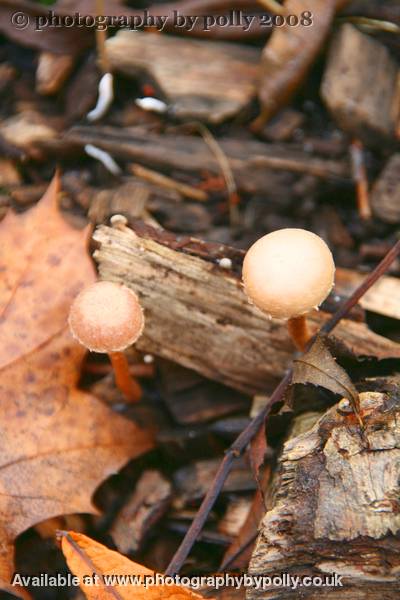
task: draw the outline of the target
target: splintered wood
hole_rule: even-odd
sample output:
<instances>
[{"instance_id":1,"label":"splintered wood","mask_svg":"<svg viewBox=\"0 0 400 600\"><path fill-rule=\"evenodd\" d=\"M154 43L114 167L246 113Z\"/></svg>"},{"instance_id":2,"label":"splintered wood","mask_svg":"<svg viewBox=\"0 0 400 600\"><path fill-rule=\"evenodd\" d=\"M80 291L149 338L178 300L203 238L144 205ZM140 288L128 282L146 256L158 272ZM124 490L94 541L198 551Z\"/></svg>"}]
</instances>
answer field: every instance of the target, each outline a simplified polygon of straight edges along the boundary
<instances>
[{"instance_id":1,"label":"splintered wood","mask_svg":"<svg viewBox=\"0 0 400 600\"><path fill-rule=\"evenodd\" d=\"M287 441L280 458L280 468L275 487L275 500L263 519L257 544L250 565L250 574L274 578L284 572L294 576L329 577L334 573L342 577L341 586L329 587L307 586L306 599L377 600L398 598L400 559L400 516L398 506L399 486L400 448L399 408L395 398L381 393L360 393L360 406L366 426L363 440L353 415L342 415L338 406L333 407L311 429ZM248 589L248 600L286 599L299 598L299 586L296 590L283 587L266 586L262 590Z\"/></svg>"},{"instance_id":2,"label":"splintered wood","mask_svg":"<svg viewBox=\"0 0 400 600\"><path fill-rule=\"evenodd\" d=\"M249 104L255 94L259 59L259 51L254 48L226 43L184 39L123 30L107 41L107 55L113 69L131 76L137 76L145 70L154 80L171 105L174 114L180 118L195 118L214 123L218 123L234 115Z\"/></svg>"},{"instance_id":3,"label":"splintered wood","mask_svg":"<svg viewBox=\"0 0 400 600\"><path fill-rule=\"evenodd\" d=\"M399 70L398 66L385 46L370 36L364 34L350 24L345 24L340 29L332 45L322 85L321 94L327 106L343 129L368 144L375 143L394 136L399 113L400 101Z\"/></svg>"},{"instance_id":4,"label":"splintered wood","mask_svg":"<svg viewBox=\"0 0 400 600\"><path fill-rule=\"evenodd\" d=\"M189 255L148 238L152 236L141 237L128 227L119 229L102 226L95 231L94 238L99 246L94 255L99 265L101 279L121 282L135 290L139 295L145 311L146 323L144 334L136 343L139 349L168 359L196 371L209 378L250 394L269 391L284 373L291 361L293 348L284 322L269 321L256 307L249 304L237 275L219 267L216 262ZM400 346L370 331L365 324L344 320L335 328L335 335L340 338L359 355L368 355L380 357L400 357ZM326 320L327 315L321 312L310 316L310 322L316 326ZM158 232L158 237L162 238L163 232ZM208 251L205 244L202 252Z\"/></svg>"}]
</instances>

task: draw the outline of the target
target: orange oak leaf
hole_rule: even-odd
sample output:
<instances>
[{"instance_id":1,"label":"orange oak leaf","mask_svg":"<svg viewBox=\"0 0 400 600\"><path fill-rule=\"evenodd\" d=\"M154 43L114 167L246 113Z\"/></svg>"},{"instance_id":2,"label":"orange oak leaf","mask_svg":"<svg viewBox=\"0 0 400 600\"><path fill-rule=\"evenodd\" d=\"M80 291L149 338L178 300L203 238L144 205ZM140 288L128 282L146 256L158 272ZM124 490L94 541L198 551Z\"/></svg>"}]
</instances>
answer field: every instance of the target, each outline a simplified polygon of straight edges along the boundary
<instances>
[{"instance_id":1,"label":"orange oak leaf","mask_svg":"<svg viewBox=\"0 0 400 600\"><path fill-rule=\"evenodd\" d=\"M152 447L151 437L133 423L114 413L94 397L77 388L81 363L86 351L72 339L67 326L67 316L71 301L80 289L95 279L95 272L86 247L89 232L73 229L61 216L56 205L60 178L56 175L44 197L35 207L21 215L9 212L0 225L0 540L0 585L7 589L13 570L13 541L23 531L35 524L56 515L79 512L97 512L91 502L92 493L100 483L130 459Z\"/></svg>"},{"instance_id":2,"label":"orange oak leaf","mask_svg":"<svg viewBox=\"0 0 400 600\"><path fill-rule=\"evenodd\" d=\"M203 596L198 595L187 588L175 584L169 585L156 582L156 574L151 570L130 560L117 552L110 550L101 544L82 534L71 532L61 532L61 547L71 572L79 579L79 583L88 600L203 600ZM118 586L116 580L117 575L120 583L125 578L125 583ZM92 579L94 573L97 579Z\"/></svg>"}]
</instances>

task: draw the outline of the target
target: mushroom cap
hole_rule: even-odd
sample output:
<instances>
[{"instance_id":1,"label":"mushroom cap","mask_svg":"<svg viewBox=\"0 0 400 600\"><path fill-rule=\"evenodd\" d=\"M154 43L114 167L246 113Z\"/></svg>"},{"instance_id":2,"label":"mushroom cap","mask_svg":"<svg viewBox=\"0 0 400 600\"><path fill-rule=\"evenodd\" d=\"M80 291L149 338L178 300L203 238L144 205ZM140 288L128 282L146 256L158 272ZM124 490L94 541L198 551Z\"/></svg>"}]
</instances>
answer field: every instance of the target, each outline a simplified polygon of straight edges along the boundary
<instances>
[{"instance_id":1,"label":"mushroom cap","mask_svg":"<svg viewBox=\"0 0 400 600\"><path fill-rule=\"evenodd\" d=\"M333 287L334 281L335 267L332 255L326 243L317 235L307 230L292 228L288 228L275 231L262 237L250 247L245 257L243 267L243 280L245 291L251 302L270 316L277 318L287 319L303 315L316 308L323 302Z\"/></svg>"},{"instance_id":2,"label":"mushroom cap","mask_svg":"<svg viewBox=\"0 0 400 600\"><path fill-rule=\"evenodd\" d=\"M71 308L68 322L72 335L84 346L90 350L101 353L106 353L122 351L136 341L141 335L144 325L144 318L143 311L136 294L126 286L107 281L99 281L89 286L80 292L73 302Z\"/></svg>"}]
</instances>

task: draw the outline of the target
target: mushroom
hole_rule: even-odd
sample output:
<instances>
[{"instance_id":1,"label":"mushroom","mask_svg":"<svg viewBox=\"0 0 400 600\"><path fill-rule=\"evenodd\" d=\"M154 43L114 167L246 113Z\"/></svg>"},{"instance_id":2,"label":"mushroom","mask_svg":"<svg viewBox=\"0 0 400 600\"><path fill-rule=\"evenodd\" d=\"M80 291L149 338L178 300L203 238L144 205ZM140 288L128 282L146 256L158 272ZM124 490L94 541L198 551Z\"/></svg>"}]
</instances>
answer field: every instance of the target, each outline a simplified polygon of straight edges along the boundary
<instances>
[{"instance_id":1,"label":"mushroom","mask_svg":"<svg viewBox=\"0 0 400 600\"><path fill-rule=\"evenodd\" d=\"M305 315L318 307L325 299L333 287L335 267L332 255L326 243L318 236L310 231L294 228L288 228L275 231L262 237L251 246L245 257L243 265L243 278L244 288L249 300L270 317L288 320L288 330L297 348L303 351L310 336L307 326Z\"/></svg>"},{"instance_id":2,"label":"mushroom","mask_svg":"<svg viewBox=\"0 0 400 600\"><path fill-rule=\"evenodd\" d=\"M144 317L142 308L135 293L126 286L107 281L99 281L83 289L74 300L71 306L68 322L72 335L88 350L108 354L113 367L116 385L129 401L136 401L140 400L142 393L141 387L135 379L131 376L127 359L123 351L129 346L136 342L142 333L144 325Z\"/></svg>"}]
</instances>

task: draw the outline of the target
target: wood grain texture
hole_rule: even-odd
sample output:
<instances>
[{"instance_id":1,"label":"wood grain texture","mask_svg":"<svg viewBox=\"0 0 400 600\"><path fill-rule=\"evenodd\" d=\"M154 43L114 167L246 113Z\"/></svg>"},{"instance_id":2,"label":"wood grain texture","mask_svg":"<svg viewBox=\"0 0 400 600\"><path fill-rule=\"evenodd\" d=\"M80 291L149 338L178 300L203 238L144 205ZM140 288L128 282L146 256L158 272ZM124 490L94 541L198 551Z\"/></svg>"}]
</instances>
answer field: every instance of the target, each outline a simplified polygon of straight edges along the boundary
<instances>
[{"instance_id":1,"label":"wood grain texture","mask_svg":"<svg viewBox=\"0 0 400 600\"><path fill-rule=\"evenodd\" d=\"M324 576L336 573L342 577L343 587L311 587L294 589L266 587L259 593L254 588L248 591L247 600L292 598L323 599L368 600L380 599L393 600L398 597L400 578L400 522L399 499L400 451L400 410L397 396L369 392L360 394L360 405L366 428L363 440L353 414L344 416L334 406L309 430L289 439L284 446L280 459L274 501L262 521L259 538L250 565L250 574L274 577L284 572L296 576Z\"/></svg>"},{"instance_id":2,"label":"wood grain texture","mask_svg":"<svg viewBox=\"0 0 400 600\"><path fill-rule=\"evenodd\" d=\"M367 144L376 144L387 138L393 137L399 112L399 88L398 84L399 68L387 49L381 42L361 32L349 23L341 26L333 41L321 89L321 96L341 127Z\"/></svg>"},{"instance_id":3,"label":"wood grain texture","mask_svg":"<svg viewBox=\"0 0 400 600\"><path fill-rule=\"evenodd\" d=\"M221 168L213 153L201 137L186 135L162 135L142 131L137 128L119 128L104 126L74 126L64 135L63 142L74 146L76 151L77 147L92 144L111 154L115 159L137 162L150 168L170 173L199 173L206 171L217 174L221 174ZM230 163L239 192L251 194L259 193L268 199L271 187L284 196L292 194L287 174L292 174L292 185L300 176L309 175L323 179L346 180L350 178L349 163L345 160L326 159L309 154L293 144L269 144L254 140L243 140L224 137L217 140Z\"/></svg>"},{"instance_id":4,"label":"wood grain texture","mask_svg":"<svg viewBox=\"0 0 400 600\"><path fill-rule=\"evenodd\" d=\"M137 76L142 72L149 74L161 89L163 94L171 105L174 115L180 118L192 118L204 120L211 123L218 123L233 116L248 105L256 93L256 83L258 75L260 54L257 49L249 47L220 42L185 39L170 36L153 35L143 32L122 30L107 41L107 55L113 69L130 76Z\"/></svg>"},{"instance_id":5,"label":"wood grain texture","mask_svg":"<svg viewBox=\"0 0 400 600\"><path fill-rule=\"evenodd\" d=\"M207 377L249 394L271 390L284 373L292 358L293 348L284 322L267 319L263 313L249 303L243 291L239 276L220 268L215 261L190 255L149 238L149 229L141 237L128 227L119 229L100 226L93 237L99 246L94 255L99 265L101 279L123 282L139 294L145 312L146 322L144 334L136 344L139 349L168 359L198 372ZM400 346L370 331L365 324L345 320L335 328L335 334L358 354L382 357L400 357ZM314 327L326 320L327 315L320 312L310 316L310 323ZM207 245L197 242L206 258ZM231 248L231 255L235 256L235 250Z\"/></svg>"}]
</instances>

